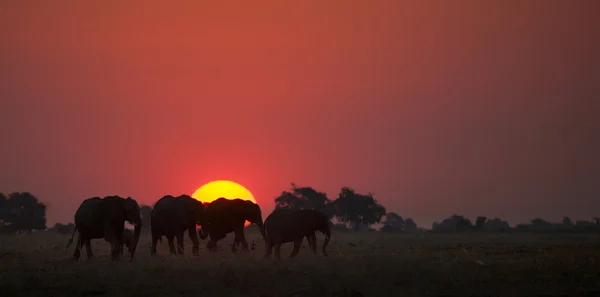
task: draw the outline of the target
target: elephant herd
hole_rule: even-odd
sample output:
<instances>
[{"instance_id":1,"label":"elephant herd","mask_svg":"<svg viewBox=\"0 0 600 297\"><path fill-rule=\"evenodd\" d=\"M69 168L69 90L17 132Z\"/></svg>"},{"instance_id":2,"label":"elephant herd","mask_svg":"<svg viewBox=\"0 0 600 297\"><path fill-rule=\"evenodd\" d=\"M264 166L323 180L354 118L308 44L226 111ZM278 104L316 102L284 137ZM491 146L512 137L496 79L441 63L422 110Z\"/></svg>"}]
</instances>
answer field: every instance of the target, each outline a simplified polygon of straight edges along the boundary
<instances>
[{"instance_id":1,"label":"elephant herd","mask_svg":"<svg viewBox=\"0 0 600 297\"><path fill-rule=\"evenodd\" d=\"M231 251L235 252L237 246L241 245L243 250L249 250L244 231L245 221L256 224L259 228L266 245L265 258L269 258L275 247L275 258L280 259L280 248L283 243L294 242L294 247L290 257L296 257L305 236L311 249L316 255L316 231L322 232L326 236L322 249L323 254L327 256L325 249L331 236L329 219L319 211L308 209L297 210L287 209L275 209L263 222L261 208L255 203L245 200L220 198L210 203L205 204L187 195L174 196L166 195L157 201L152 210L150 220L151 245L150 254L154 257L158 243L164 235L168 242L170 254L184 254L183 238L186 231L192 242L192 254L199 255L199 240L209 239L206 247L211 252L217 251L217 242L222 239L229 233L235 233ZM142 223L139 204L132 197L109 196L102 198L98 197L88 198L81 203L74 216L75 228L65 250L72 244L75 232L79 232L73 258L77 261L80 257L80 250L84 245L88 259L92 257L91 240L104 238L111 246L111 260L118 260L125 246L132 260L142 231ZM125 220L134 226L133 232L124 227ZM197 224L201 228L196 232Z\"/></svg>"}]
</instances>

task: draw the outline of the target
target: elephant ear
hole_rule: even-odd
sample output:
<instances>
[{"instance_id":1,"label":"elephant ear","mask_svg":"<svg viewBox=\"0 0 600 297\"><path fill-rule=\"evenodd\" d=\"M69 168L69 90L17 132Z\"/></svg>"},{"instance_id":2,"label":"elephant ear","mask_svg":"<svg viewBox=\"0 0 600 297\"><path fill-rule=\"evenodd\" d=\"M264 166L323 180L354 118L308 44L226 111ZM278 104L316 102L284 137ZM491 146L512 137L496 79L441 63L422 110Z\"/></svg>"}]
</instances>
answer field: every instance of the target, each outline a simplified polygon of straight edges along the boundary
<instances>
[{"instance_id":1,"label":"elephant ear","mask_svg":"<svg viewBox=\"0 0 600 297\"><path fill-rule=\"evenodd\" d=\"M140 209L139 205L136 200L130 197L124 198L119 197L119 201L121 206L121 210L123 215L126 220L135 225L137 224L141 224Z\"/></svg>"},{"instance_id":2,"label":"elephant ear","mask_svg":"<svg viewBox=\"0 0 600 297\"><path fill-rule=\"evenodd\" d=\"M254 220L258 210L259 210L259 206L251 201L244 201L243 212L243 216L247 219Z\"/></svg>"}]
</instances>

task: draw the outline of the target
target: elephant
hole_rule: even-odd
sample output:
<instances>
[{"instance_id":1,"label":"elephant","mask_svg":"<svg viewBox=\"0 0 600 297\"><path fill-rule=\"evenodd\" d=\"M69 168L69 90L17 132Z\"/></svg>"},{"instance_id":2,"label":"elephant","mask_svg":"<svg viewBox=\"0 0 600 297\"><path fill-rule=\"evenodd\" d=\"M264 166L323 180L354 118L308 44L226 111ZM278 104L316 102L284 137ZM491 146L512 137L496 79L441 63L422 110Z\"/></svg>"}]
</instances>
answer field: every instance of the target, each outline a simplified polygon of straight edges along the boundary
<instances>
[{"instance_id":1,"label":"elephant","mask_svg":"<svg viewBox=\"0 0 600 297\"><path fill-rule=\"evenodd\" d=\"M319 231L325 235L325 238L322 249L323 253L327 258L326 247L330 240L331 236L330 222L328 217L319 211L312 209L276 209L265 219L264 226L267 238L267 248L265 254L265 258L269 258L272 252L273 247L275 247L275 258L280 260L280 248L283 243L294 242L294 248L289 258L292 258L298 254L300 246L305 236L307 238L312 251L316 256L316 238L315 231Z\"/></svg>"},{"instance_id":2,"label":"elephant","mask_svg":"<svg viewBox=\"0 0 600 297\"><path fill-rule=\"evenodd\" d=\"M199 245L198 234L203 241L209 236L206 231L208 224L206 213L206 206L199 201L187 195L181 195L177 197L166 195L156 202L151 212L151 230L152 238L151 255L155 255L157 242L163 235L168 239L170 254L176 254L175 246L172 239L177 238L177 253L181 255L184 251L183 240L184 233L187 230L193 243L192 252L196 256L199 252ZM196 225L203 227L196 233Z\"/></svg>"},{"instance_id":3,"label":"elephant","mask_svg":"<svg viewBox=\"0 0 600 297\"><path fill-rule=\"evenodd\" d=\"M71 238L65 247L66 250L73 241L74 234L78 230L78 238L76 248L72 258L77 261L80 257L80 249L85 244L88 259L92 258L93 254L91 248L91 239L98 239L103 238L111 244L111 260L118 261L120 255L123 254L123 244L127 243L123 237L125 227L124 226L125 220L134 225L133 237L129 239L128 249L131 261L133 259L140 235L142 226L139 205L136 200L129 197L125 198L118 196L108 196L103 198L97 197L89 198L83 201L74 215L75 227Z\"/></svg>"},{"instance_id":4,"label":"elephant","mask_svg":"<svg viewBox=\"0 0 600 297\"><path fill-rule=\"evenodd\" d=\"M244 226L246 220L257 225L266 243L266 237L262 217L262 213L259 205L250 201L244 200L238 198L234 199L228 199L221 197L208 204L207 209L207 213L209 224L208 233L210 237L206 247L210 251L217 251L217 242L225 237L227 233L234 232L235 236L231 251L236 253L236 245L241 244L243 251L249 249L244 233Z\"/></svg>"}]
</instances>

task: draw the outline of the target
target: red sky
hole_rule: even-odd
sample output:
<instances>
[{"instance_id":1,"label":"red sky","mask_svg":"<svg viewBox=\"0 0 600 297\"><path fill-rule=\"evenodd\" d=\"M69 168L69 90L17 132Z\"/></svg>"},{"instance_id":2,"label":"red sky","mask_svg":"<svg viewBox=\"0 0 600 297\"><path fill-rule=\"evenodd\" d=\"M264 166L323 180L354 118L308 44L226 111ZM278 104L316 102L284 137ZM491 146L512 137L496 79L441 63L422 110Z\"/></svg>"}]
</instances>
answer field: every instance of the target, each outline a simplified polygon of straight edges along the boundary
<instances>
[{"instance_id":1,"label":"red sky","mask_svg":"<svg viewBox=\"0 0 600 297\"><path fill-rule=\"evenodd\" d=\"M27 1L9 0L0 2L0 192L30 191L49 204L48 223L72 221L73 213L84 198L118 194L150 205L165 194L190 193L209 180L228 179L241 183L254 193L266 215L273 209L273 198L294 182L324 191L333 199L344 185L362 192L370 192L389 209L426 227L453 214L499 216L514 224L537 216L559 221L564 214L579 220L599 216L600 188L600 25L598 1L217 1L99 1Z\"/></svg>"}]
</instances>

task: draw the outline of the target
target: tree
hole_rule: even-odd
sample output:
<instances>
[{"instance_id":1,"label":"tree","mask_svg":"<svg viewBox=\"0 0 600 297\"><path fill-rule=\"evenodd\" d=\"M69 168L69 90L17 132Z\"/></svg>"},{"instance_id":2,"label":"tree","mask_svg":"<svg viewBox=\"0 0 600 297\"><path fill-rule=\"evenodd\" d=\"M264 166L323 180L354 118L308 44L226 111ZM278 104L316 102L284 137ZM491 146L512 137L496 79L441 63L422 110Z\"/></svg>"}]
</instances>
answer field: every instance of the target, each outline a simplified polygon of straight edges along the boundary
<instances>
[{"instance_id":1,"label":"tree","mask_svg":"<svg viewBox=\"0 0 600 297\"><path fill-rule=\"evenodd\" d=\"M25 231L30 232L33 230L46 230L46 210L47 206L43 203L38 201L38 198L27 192L20 193L16 192L10 194L7 198L5 211L7 212L6 217L8 224L7 231L11 233Z\"/></svg>"},{"instance_id":2,"label":"tree","mask_svg":"<svg viewBox=\"0 0 600 297\"><path fill-rule=\"evenodd\" d=\"M456 228L461 231L465 231L473 228L474 227L471 221L468 219L462 216L455 216L457 215L453 216L453 219L456 223Z\"/></svg>"},{"instance_id":3,"label":"tree","mask_svg":"<svg viewBox=\"0 0 600 297\"><path fill-rule=\"evenodd\" d=\"M452 215L451 217L444 220L440 223L434 222L432 228L435 231L447 232L460 231L467 231L465 230L473 229L473 225L470 220L460 215Z\"/></svg>"},{"instance_id":4,"label":"tree","mask_svg":"<svg viewBox=\"0 0 600 297\"><path fill-rule=\"evenodd\" d=\"M487 230L492 231L507 231L511 229L509 223L498 218L494 218L494 219L487 220L487 221L484 228Z\"/></svg>"},{"instance_id":5,"label":"tree","mask_svg":"<svg viewBox=\"0 0 600 297\"><path fill-rule=\"evenodd\" d=\"M478 216L475 224L475 228L480 230L483 229L484 229L486 222L487 218L484 216Z\"/></svg>"},{"instance_id":6,"label":"tree","mask_svg":"<svg viewBox=\"0 0 600 297\"><path fill-rule=\"evenodd\" d=\"M319 211L328 216L330 220L335 214L332 206L332 201L327 197L326 193L317 191L311 187L297 187L295 183L291 183L291 187L290 191L283 191L279 196L274 199L276 209L314 209Z\"/></svg>"},{"instance_id":7,"label":"tree","mask_svg":"<svg viewBox=\"0 0 600 297\"><path fill-rule=\"evenodd\" d=\"M8 198L2 193L0 193L0 232L8 232L8 231L10 224L10 211L9 207Z\"/></svg>"},{"instance_id":8,"label":"tree","mask_svg":"<svg viewBox=\"0 0 600 297\"><path fill-rule=\"evenodd\" d=\"M404 221L404 231L409 232L413 232L417 231L417 226L415 222L410 218L408 218L408 219Z\"/></svg>"},{"instance_id":9,"label":"tree","mask_svg":"<svg viewBox=\"0 0 600 297\"><path fill-rule=\"evenodd\" d=\"M150 231L151 217L152 207L147 205L143 205L141 206L140 207L140 214L142 222L142 225L147 227L141 229L145 232L149 232Z\"/></svg>"},{"instance_id":10,"label":"tree","mask_svg":"<svg viewBox=\"0 0 600 297\"><path fill-rule=\"evenodd\" d=\"M569 229L574 227L574 225L572 221L569 217L564 217L562 221L562 224L564 228Z\"/></svg>"},{"instance_id":11,"label":"tree","mask_svg":"<svg viewBox=\"0 0 600 297\"><path fill-rule=\"evenodd\" d=\"M404 221L402 217L396 213L394 212L390 212L385 215L385 219L382 226L381 231L386 232L397 232L404 231Z\"/></svg>"},{"instance_id":12,"label":"tree","mask_svg":"<svg viewBox=\"0 0 600 297\"><path fill-rule=\"evenodd\" d=\"M552 223L550 223L540 218L535 218L531 220L531 229L535 231L546 231L554 229Z\"/></svg>"},{"instance_id":13,"label":"tree","mask_svg":"<svg viewBox=\"0 0 600 297\"><path fill-rule=\"evenodd\" d=\"M69 235L73 233L75 229L75 225L72 223L64 224L60 223L56 223L49 231L57 232L57 233Z\"/></svg>"},{"instance_id":14,"label":"tree","mask_svg":"<svg viewBox=\"0 0 600 297\"><path fill-rule=\"evenodd\" d=\"M339 221L353 226L354 231L358 230L361 224L370 225L380 222L382 218L386 213L385 207L377 202L373 197L372 192L365 195L357 193L352 189L347 187L342 187L338 197L333 203L336 217Z\"/></svg>"}]
</instances>

